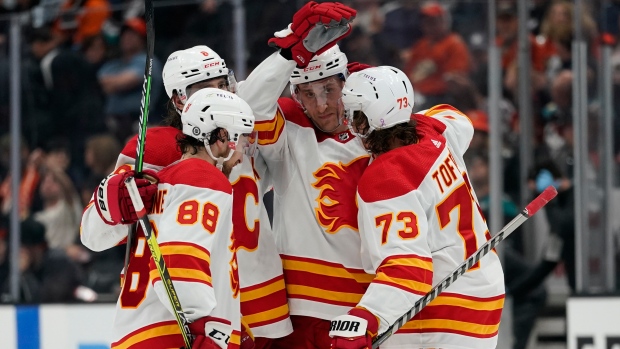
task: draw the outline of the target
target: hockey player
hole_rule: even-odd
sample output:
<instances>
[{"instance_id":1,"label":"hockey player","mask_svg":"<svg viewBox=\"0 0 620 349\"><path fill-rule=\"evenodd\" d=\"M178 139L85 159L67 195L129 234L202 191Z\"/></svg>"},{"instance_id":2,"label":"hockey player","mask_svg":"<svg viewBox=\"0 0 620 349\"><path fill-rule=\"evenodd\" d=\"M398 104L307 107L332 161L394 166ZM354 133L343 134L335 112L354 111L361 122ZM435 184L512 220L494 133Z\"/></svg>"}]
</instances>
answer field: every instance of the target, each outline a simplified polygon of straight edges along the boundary
<instances>
[{"instance_id":1,"label":"hockey player","mask_svg":"<svg viewBox=\"0 0 620 349\"><path fill-rule=\"evenodd\" d=\"M265 80L262 101L272 100L269 94L280 94L290 79L292 98L280 98L276 104L248 102L259 107L253 109L257 119L256 128L259 132L259 149L273 178L274 194L274 232L283 263L285 280L294 333L274 342L275 348L329 348L331 340L328 334L331 319L346 313L358 303L374 276L365 272L360 255L360 238L358 230L355 196L358 181L369 162L369 155L345 124L341 100L341 91L348 73L346 56L335 46L311 60L306 68L297 68L295 64L277 56L265 61L252 72ZM239 90L241 97L252 101L252 97Z\"/></svg>"},{"instance_id":2,"label":"hockey player","mask_svg":"<svg viewBox=\"0 0 620 349\"><path fill-rule=\"evenodd\" d=\"M410 81L402 71L392 67L375 67L350 75L343 90L343 103L352 129L374 158L360 179L357 191L358 219L364 270L375 275L362 298L348 314L334 317L329 335L333 337L331 349L351 349L372 348L372 338L383 332L408 310L438 282L451 272L490 237L487 227L468 179L463 157L472 138L473 127L468 117L449 105L439 105L411 116L414 94ZM385 348L453 348L489 349L496 347L498 330L504 299L503 272L497 255L491 252L380 347ZM346 322L356 326L342 326Z\"/></svg>"},{"instance_id":3,"label":"hockey player","mask_svg":"<svg viewBox=\"0 0 620 349\"><path fill-rule=\"evenodd\" d=\"M234 243L232 221L233 201L231 184L216 166L217 160L230 152L230 145L236 145L244 134L252 132L255 121L250 107L236 95L219 89L207 88L196 92L189 100L182 114L183 135L176 139L182 154L181 158L152 176L159 177L156 199L150 211L149 218L181 304L189 321L193 339L192 349L238 348L240 343L240 310L236 287L238 283L235 250L230 248ZM143 236L138 236L136 250L131 259L129 274L118 301L114 325L114 341L111 348L178 348L184 346L179 327L174 318L170 301L164 290L160 276L151 258ZM120 176L125 177L121 174L111 176L99 186L99 198L107 202L107 183ZM83 232L83 240L97 240L104 245L107 236L93 232Z\"/></svg>"}]
</instances>

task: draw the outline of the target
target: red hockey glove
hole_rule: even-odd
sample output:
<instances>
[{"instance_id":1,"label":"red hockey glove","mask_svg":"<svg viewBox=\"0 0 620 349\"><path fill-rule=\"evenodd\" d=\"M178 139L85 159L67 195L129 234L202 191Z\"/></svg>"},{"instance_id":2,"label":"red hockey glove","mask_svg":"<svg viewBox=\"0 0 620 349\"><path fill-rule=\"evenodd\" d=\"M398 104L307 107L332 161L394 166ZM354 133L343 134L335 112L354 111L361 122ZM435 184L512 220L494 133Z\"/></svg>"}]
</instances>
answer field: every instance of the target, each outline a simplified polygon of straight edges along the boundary
<instances>
[{"instance_id":1,"label":"red hockey glove","mask_svg":"<svg viewBox=\"0 0 620 349\"><path fill-rule=\"evenodd\" d=\"M372 339L377 335L378 327L378 319L370 312L363 308L356 307L349 311L347 315L342 315L337 317L331 321L331 326L329 334L332 339L330 349L372 349Z\"/></svg>"},{"instance_id":2,"label":"red hockey glove","mask_svg":"<svg viewBox=\"0 0 620 349\"><path fill-rule=\"evenodd\" d=\"M232 333L232 328L229 324L225 323L220 320L208 316L199 319L189 324L190 331L194 337L191 349L226 349Z\"/></svg>"},{"instance_id":3,"label":"red hockey glove","mask_svg":"<svg viewBox=\"0 0 620 349\"><path fill-rule=\"evenodd\" d=\"M299 67L303 68L307 66L310 60L315 54L318 55L332 47L340 40L348 35L351 31L351 23L356 15L356 10L339 3L333 3L329 2L318 4L314 1L310 1L299 10L296 13L293 17L292 23L285 29L275 33L273 38L268 41L269 45L283 49L290 49L293 58Z\"/></svg>"},{"instance_id":4,"label":"red hockey glove","mask_svg":"<svg viewBox=\"0 0 620 349\"><path fill-rule=\"evenodd\" d=\"M136 176L135 180L146 211L149 212L153 205L155 193L157 192L157 184L159 180L155 171L150 170L146 170L137 177L135 171L131 170L117 174L111 174L103 180L96 189L94 195L95 204L98 214L106 223L111 225L122 224L134 224L138 219L134 207L131 201L125 181L129 177Z\"/></svg>"},{"instance_id":5,"label":"red hockey glove","mask_svg":"<svg viewBox=\"0 0 620 349\"><path fill-rule=\"evenodd\" d=\"M372 68L373 66L357 62L351 62L347 64L347 70L351 73L357 72L368 68Z\"/></svg>"}]
</instances>

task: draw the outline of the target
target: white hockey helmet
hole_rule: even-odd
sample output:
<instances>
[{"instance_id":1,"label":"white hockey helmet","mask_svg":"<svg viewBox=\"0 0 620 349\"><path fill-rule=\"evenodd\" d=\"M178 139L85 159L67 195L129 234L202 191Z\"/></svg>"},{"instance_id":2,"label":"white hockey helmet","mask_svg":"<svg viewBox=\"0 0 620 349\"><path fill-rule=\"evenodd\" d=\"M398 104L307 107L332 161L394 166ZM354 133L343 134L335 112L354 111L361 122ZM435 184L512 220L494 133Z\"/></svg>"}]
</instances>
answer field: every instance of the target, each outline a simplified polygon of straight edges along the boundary
<instances>
[{"instance_id":1,"label":"white hockey helmet","mask_svg":"<svg viewBox=\"0 0 620 349\"><path fill-rule=\"evenodd\" d=\"M219 89L213 88L205 88L194 93L188 100L181 115L183 127L183 133L205 143L207 150L209 149L208 143L211 132L218 128L223 128L228 132L229 140L235 148L242 135L253 133L255 119L252 110L246 102L233 93Z\"/></svg>"},{"instance_id":2,"label":"white hockey helmet","mask_svg":"<svg viewBox=\"0 0 620 349\"><path fill-rule=\"evenodd\" d=\"M369 127L368 132L364 135L359 135L363 138L376 129L385 129L410 120L414 103L414 93L412 85L407 76L399 69L389 66L380 66L367 69L351 74L347 80L342 92L342 99L349 125L351 125L353 115L355 111L361 111L367 116Z\"/></svg>"},{"instance_id":3,"label":"white hockey helmet","mask_svg":"<svg viewBox=\"0 0 620 349\"><path fill-rule=\"evenodd\" d=\"M162 74L163 80L167 94L171 99L175 90L183 103L185 103L188 97L186 92L188 86L198 82L219 77L227 77L230 83L229 69L227 67L225 62L217 53L207 46L201 45L186 49L173 52L168 58L164 66Z\"/></svg>"},{"instance_id":4,"label":"white hockey helmet","mask_svg":"<svg viewBox=\"0 0 620 349\"><path fill-rule=\"evenodd\" d=\"M347 67L348 61L346 55L340 51L338 44L334 46L321 54L313 57L306 68L295 68L292 73L290 79L291 88L299 84L319 80L333 75L342 74L344 79L346 79L348 72Z\"/></svg>"}]
</instances>

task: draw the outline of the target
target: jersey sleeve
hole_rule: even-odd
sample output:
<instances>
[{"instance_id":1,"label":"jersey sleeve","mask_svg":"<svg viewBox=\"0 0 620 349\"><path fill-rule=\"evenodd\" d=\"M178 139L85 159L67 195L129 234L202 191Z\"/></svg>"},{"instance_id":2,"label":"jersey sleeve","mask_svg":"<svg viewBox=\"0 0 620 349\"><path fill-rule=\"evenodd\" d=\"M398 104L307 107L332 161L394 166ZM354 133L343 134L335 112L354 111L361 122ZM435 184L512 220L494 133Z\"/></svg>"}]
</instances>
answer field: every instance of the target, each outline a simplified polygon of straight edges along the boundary
<instances>
[{"instance_id":1,"label":"jersey sleeve","mask_svg":"<svg viewBox=\"0 0 620 349\"><path fill-rule=\"evenodd\" d=\"M257 122L262 122L272 120L276 112L277 106L277 101L289 81L290 76L295 66L295 62L287 60L278 53L280 52L275 52L258 65L247 78L246 80L240 83L237 93L239 97L246 101L253 111Z\"/></svg>"},{"instance_id":2,"label":"jersey sleeve","mask_svg":"<svg viewBox=\"0 0 620 349\"><path fill-rule=\"evenodd\" d=\"M416 301L426 294L432 288L433 266L427 233L428 229L426 215L415 190L405 195L379 201L367 202L358 195L359 210L358 215L359 229L362 241L362 255L369 259L364 262L366 271L376 274L358 305L367 309L380 319L379 333L383 332L408 310L412 308Z\"/></svg>"},{"instance_id":3,"label":"jersey sleeve","mask_svg":"<svg viewBox=\"0 0 620 349\"><path fill-rule=\"evenodd\" d=\"M182 154L176 145L176 138L180 131L172 127L166 126L148 128L146 132L144 153L143 160L143 168L158 171L167 166L180 159ZM127 143L119 155L116 165L117 169L126 165L135 165L138 141L138 136L134 135Z\"/></svg>"},{"instance_id":4,"label":"jersey sleeve","mask_svg":"<svg viewBox=\"0 0 620 349\"><path fill-rule=\"evenodd\" d=\"M443 123L446 127L446 128L443 134L451 145L453 150L461 157L466 152L473 137L474 129L471 120L463 113L457 109L447 104L441 104L419 113L433 118Z\"/></svg>"},{"instance_id":5,"label":"jersey sleeve","mask_svg":"<svg viewBox=\"0 0 620 349\"><path fill-rule=\"evenodd\" d=\"M263 151L263 155L269 159L281 159L286 145L286 137L283 137L285 125L284 113L278 105L278 100L289 80L292 71L295 67L295 62L287 60L281 56L279 52L275 52L255 68L245 81L240 84L237 93L252 108L256 121L254 130L258 131L259 145Z\"/></svg>"},{"instance_id":6,"label":"jersey sleeve","mask_svg":"<svg viewBox=\"0 0 620 349\"><path fill-rule=\"evenodd\" d=\"M109 225L102 220L95 207L93 197L83 212L80 229L80 238L83 245L93 251L99 252L124 243L129 231L129 229L133 226L120 224L116 225Z\"/></svg>"},{"instance_id":7,"label":"jersey sleeve","mask_svg":"<svg viewBox=\"0 0 620 349\"><path fill-rule=\"evenodd\" d=\"M223 251L228 251L232 227L232 200L231 189L226 192L205 188L179 184L162 188L169 191L164 201L165 205L159 217L150 216L162 255L179 299L182 301L182 306L190 321L210 315L218 303L217 293L212 286L223 280L213 281L215 269L211 266L228 266L231 261ZM152 259L149 265L151 282L161 302L174 315L171 304L153 259ZM222 176L222 179L230 189L230 183Z\"/></svg>"}]
</instances>

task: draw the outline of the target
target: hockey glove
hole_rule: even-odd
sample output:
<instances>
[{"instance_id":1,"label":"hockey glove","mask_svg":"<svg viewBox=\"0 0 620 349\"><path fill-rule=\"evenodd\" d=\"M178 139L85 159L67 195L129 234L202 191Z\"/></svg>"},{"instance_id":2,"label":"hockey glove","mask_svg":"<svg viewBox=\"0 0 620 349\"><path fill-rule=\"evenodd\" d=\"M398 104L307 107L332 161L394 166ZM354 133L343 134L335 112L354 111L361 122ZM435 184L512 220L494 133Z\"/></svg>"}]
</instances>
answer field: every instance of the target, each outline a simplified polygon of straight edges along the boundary
<instances>
[{"instance_id":1,"label":"hockey glove","mask_svg":"<svg viewBox=\"0 0 620 349\"><path fill-rule=\"evenodd\" d=\"M347 315L342 315L337 317L331 321L331 326L329 334L332 339L330 349L372 349L372 340L377 334L379 323L378 319L370 312L364 308L356 307L349 311Z\"/></svg>"},{"instance_id":2,"label":"hockey glove","mask_svg":"<svg viewBox=\"0 0 620 349\"><path fill-rule=\"evenodd\" d=\"M157 192L157 184L159 180L155 171L150 170L146 170L141 174L137 176L134 170L124 172L110 175L103 180L96 189L94 194L95 206L100 217L109 225L126 224L134 224L138 219L126 186L125 180L130 177L136 177L135 181L146 210L148 213L153 205L155 193Z\"/></svg>"},{"instance_id":3,"label":"hockey glove","mask_svg":"<svg viewBox=\"0 0 620 349\"><path fill-rule=\"evenodd\" d=\"M339 3L332 3L328 2L319 4L313 1L310 1L294 14L292 22L287 28L275 33L273 38L268 41L269 45L283 49L290 49L292 57L300 68L306 67L313 56L320 54L332 47L340 40L348 35L352 31L351 24L356 15L356 10Z\"/></svg>"},{"instance_id":4,"label":"hockey glove","mask_svg":"<svg viewBox=\"0 0 620 349\"><path fill-rule=\"evenodd\" d=\"M232 333L232 328L230 325L207 316L199 319L189 324L190 331L194 337L191 349L226 349Z\"/></svg>"},{"instance_id":5,"label":"hockey glove","mask_svg":"<svg viewBox=\"0 0 620 349\"><path fill-rule=\"evenodd\" d=\"M374 67L370 65L357 62L351 62L347 64L347 70L351 73L357 72L368 68L370 68Z\"/></svg>"}]
</instances>

